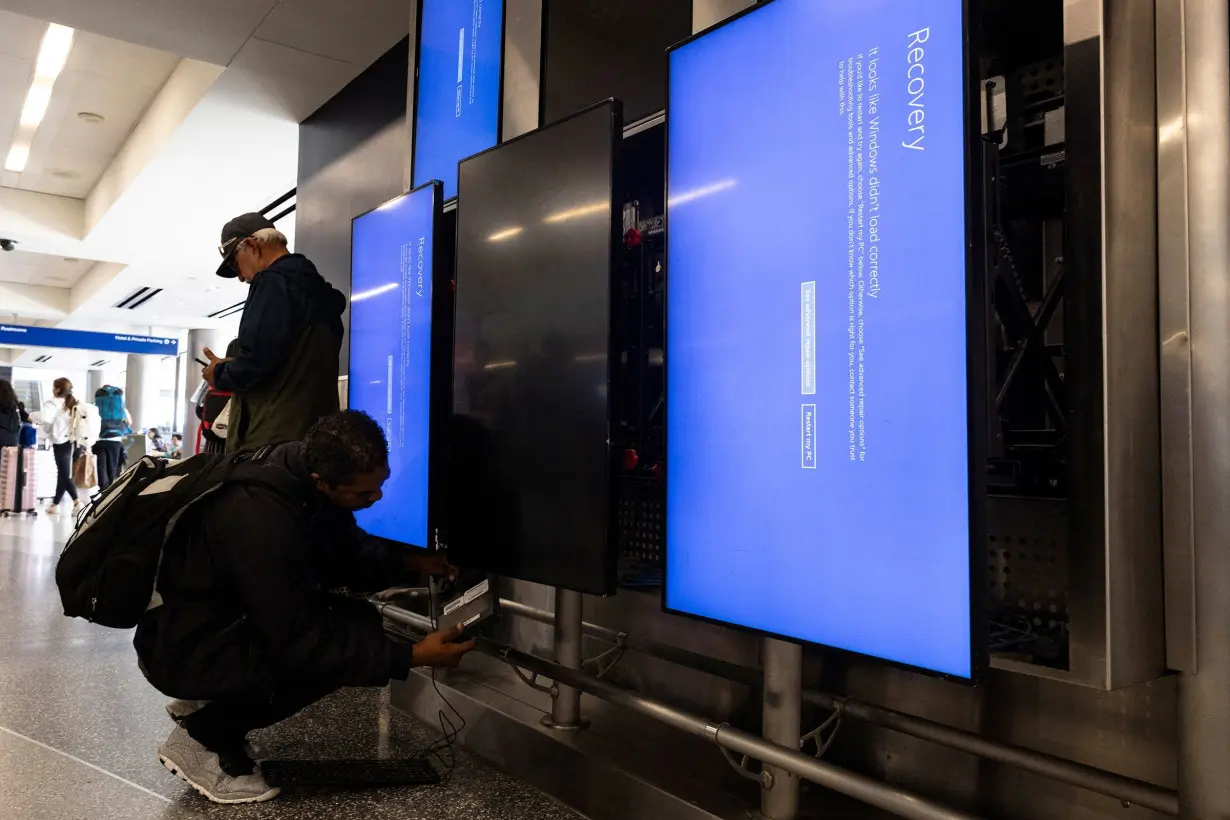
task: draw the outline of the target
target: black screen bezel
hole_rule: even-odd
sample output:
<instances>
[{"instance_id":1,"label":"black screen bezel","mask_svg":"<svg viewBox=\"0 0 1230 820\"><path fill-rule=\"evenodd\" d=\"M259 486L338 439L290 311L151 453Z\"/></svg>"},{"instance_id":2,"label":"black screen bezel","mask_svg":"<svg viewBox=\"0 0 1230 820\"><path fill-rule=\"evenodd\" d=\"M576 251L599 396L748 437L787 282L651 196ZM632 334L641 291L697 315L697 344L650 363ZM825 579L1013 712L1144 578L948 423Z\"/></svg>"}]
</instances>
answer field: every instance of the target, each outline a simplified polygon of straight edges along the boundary
<instances>
[{"instance_id":1,"label":"black screen bezel","mask_svg":"<svg viewBox=\"0 0 1230 820\"><path fill-rule=\"evenodd\" d=\"M448 434L447 422L451 409L453 317L452 312L452 266L449 258L454 243L448 233L443 211L443 182L433 180L408 192L391 198L353 217L351 221L351 296L353 294L354 227L357 221L390 204L412 196L428 188L433 189L432 226L432 307L431 349L429 356L429 381L431 393L429 398L427 531L429 544L418 544L398 539L386 539L421 549L436 548L442 512L439 508L447 459ZM347 379L347 407L354 410L352 381ZM351 372L354 352L351 344L346 372Z\"/></svg>"},{"instance_id":2,"label":"black screen bezel","mask_svg":"<svg viewBox=\"0 0 1230 820\"><path fill-rule=\"evenodd\" d=\"M966 141L965 161L966 311L968 454L969 557L971 674L968 678L831 646L671 608L668 604L670 539L664 537L662 612L797 644L823 646L825 650L968 685L977 684L984 678L989 665L986 611L988 594L982 557L986 542L987 483L986 478L988 420L986 410L989 392L987 362L988 301L983 265L985 240L981 229L984 192L981 125L975 115L980 107L977 50L977 30L970 0L962 0L963 22L963 64L965 88L964 118ZM671 53L768 6L777 0L763 0L684 40L668 49L666 103L666 170L665 253L667 262L664 333L666 354L669 359L670 343L669 301L670 297L670 168ZM668 477L664 489L669 516L669 423L664 425ZM670 412L669 366L666 370L665 418Z\"/></svg>"},{"instance_id":3,"label":"black screen bezel","mask_svg":"<svg viewBox=\"0 0 1230 820\"><path fill-rule=\"evenodd\" d=\"M416 187L416 164L418 149L418 135L417 131L420 85L421 57L421 34L424 5L433 0L419 0L416 6L416 15L414 33L414 64L413 68L414 110L406 112L410 123L410 160L409 175L411 191L438 180L429 180ZM497 112L497 130L495 144L484 151L502 145L504 108L505 57L507 46L507 0L500 0L501 26ZM457 194L444 201L451 202L457 200ZM466 158L464 157L458 160L458 165ZM457 173L459 178L459 167Z\"/></svg>"}]
</instances>

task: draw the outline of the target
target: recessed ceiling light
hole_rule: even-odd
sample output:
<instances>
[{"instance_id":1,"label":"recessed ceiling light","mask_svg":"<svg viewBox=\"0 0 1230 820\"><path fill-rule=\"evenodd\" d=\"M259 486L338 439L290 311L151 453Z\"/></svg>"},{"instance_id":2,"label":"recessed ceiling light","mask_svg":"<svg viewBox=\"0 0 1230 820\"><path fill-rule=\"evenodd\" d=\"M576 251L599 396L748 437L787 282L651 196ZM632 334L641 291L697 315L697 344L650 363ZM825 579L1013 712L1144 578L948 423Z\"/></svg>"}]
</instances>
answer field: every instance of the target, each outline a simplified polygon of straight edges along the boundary
<instances>
[{"instance_id":1,"label":"recessed ceiling light","mask_svg":"<svg viewBox=\"0 0 1230 820\"><path fill-rule=\"evenodd\" d=\"M37 79L54 80L62 70L67 60L74 39L74 29L69 27L52 23L48 26L41 43L37 59L35 75Z\"/></svg>"},{"instance_id":2,"label":"recessed ceiling light","mask_svg":"<svg viewBox=\"0 0 1230 820\"><path fill-rule=\"evenodd\" d=\"M23 172L29 159L30 147L29 143L17 143L13 145L8 154L4 164L5 170L19 173Z\"/></svg>"},{"instance_id":3,"label":"recessed ceiling light","mask_svg":"<svg viewBox=\"0 0 1230 820\"><path fill-rule=\"evenodd\" d=\"M78 119L90 124L100 124L105 122L105 116L93 112L83 111L77 114Z\"/></svg>"},{"instance_id":4,"label":"recessed ceiling light","mask_svg":"<svg viewBox=\"0 0 1230 820\"><path fill-rule=\"evenodd\" d=\"M81 259L69 257L64 257L63 260L64 262L73 264L78 263Z\"/></svg>"},{"instance_id":5,"label":"recessed ceiling light","mask_svg":"<svg viewBox=\"0 0 1230 820\"><path fill-rule=\"evenodd\" d=\"M74 29L53 23L49 24L42 39L36 62L34 75L21 111L18 131L4 164L5 170L20 173L25 170L34 134L46 113L55 83L66 63L73 44Z\"/></svg>"},{"instance_id":6,"label":"recessed ceiling light","mask_svg":"<svg viewBox=\"0 0 1230 820\"><path fill-rule=\"evenodd\" d=\"M81 174L75 171L64 169L54 169L50 171L50 175L55 178L63 180L72 180L80 178Z\"/></svg>"}]
</instances>

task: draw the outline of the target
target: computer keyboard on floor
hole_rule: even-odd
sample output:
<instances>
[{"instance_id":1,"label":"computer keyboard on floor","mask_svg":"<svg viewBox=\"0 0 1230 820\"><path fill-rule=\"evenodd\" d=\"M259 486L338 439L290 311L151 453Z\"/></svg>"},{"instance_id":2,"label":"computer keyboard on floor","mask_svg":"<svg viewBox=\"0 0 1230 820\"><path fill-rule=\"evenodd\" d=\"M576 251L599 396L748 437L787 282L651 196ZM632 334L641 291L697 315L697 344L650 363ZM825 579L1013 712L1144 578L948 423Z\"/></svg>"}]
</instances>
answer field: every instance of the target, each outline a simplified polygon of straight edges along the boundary
<instances>
[{"instance_id":1,"label":"computer keyboard on floor","mask_svg":"<svg viewBox=\"0 0 1230 820\"><path fill-rule=\"evenodd\" d=\"M262 762L261 768L267 782L272 786L293 787L360 787L433 785L440 782L439 776L428 760L420 759L397 760L287 760Z\"/></svg>"}]
</instances>

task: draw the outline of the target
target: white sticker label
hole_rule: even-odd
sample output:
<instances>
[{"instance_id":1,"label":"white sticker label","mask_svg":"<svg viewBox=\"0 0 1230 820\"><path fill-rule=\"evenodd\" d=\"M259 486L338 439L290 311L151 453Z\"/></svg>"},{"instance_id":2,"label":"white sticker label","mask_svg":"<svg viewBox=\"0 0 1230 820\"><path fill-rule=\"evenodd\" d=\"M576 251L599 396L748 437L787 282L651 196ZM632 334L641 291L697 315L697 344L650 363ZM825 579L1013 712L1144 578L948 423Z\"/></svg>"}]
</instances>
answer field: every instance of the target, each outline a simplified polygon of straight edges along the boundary
<instances>
[{"instance_id":1,"label":"white sticker label","mask_svg":"<svg viewBox=\"0 0 1230 820\"><path fill-rule=\"evenodd\" d=\"M465 603L470 603L489 591L489 579L484 581L467 591L464 595L462 599Z\"/></svg>"}]
</instances>

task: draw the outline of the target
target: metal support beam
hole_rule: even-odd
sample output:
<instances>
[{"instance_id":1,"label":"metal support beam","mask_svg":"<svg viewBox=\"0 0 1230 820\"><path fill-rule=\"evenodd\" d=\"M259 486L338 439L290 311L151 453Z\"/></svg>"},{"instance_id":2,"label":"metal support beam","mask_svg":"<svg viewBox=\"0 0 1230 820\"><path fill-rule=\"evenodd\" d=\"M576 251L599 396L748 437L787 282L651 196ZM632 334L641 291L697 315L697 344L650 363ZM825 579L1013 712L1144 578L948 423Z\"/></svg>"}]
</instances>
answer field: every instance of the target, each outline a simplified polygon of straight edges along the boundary
<instances>
[{"instance_id":1,"label":"metal support beam","mask_svg":"<svg viewBox=\"0 0 1230 820\"><path fill-rule=\"evenodd\" d=\"M582 596L579 592L557 588L555 592L554 637L554 658L556 663L565 668L579 670L582 662ZM560 683L553 701L552 714L542 722L553 729L568 730L583 728L580 710L580 690Z\"/></svg>"},{"instance_id":2,"label":"metal support beam","mask_svg":"<svg viewBox=\"0 0 1230 820\"><path fill-rule=\"evenodd\" d=\"M763 727L765 740L790 749L797 749L801 732L802 653L801 645L769 638L764 641ZM787 770L765 764L769 777L762 783L761 813L766 820L795 820L799 805L799 776Z\"/></svg>"}]
</instances>

